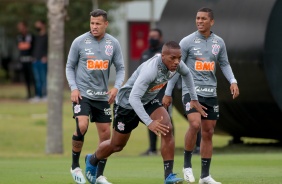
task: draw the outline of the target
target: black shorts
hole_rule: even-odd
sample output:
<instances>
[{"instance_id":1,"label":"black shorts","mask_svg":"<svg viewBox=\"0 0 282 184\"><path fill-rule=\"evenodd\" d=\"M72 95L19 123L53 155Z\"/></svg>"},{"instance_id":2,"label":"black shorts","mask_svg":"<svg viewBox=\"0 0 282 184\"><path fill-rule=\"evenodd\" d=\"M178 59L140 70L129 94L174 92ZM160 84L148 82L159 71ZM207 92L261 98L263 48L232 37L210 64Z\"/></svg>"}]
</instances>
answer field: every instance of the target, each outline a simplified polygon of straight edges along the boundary
<instances>
[{"instance_id":1,"label":"black shorts","mask_svg":"<svg viewBox=\"0 0 282 184\"><path fill-rule=\"evenodd\" d=\"M218 120L219 118L219 107L217 97L206 97L198 96L198 99L199 103L207 108L208 109L204 111L209 115L206 117L201 116L202 119L214 120ZM194 108L193 108L189 110L186 109L186 105L188 101L189 103L191 100L189 93L188 93L184 95L182 99L185 115L185 117L189 114L195 112L199 112Z\"/></svg>"},{"instance_id":2,"label":"black shorts","mask_svg":"<svg viewBox=\"0 0 282 184\"><path fill-rule=\"evenodd\" d=\"M118 105L114 104L114 114L113 129L118 132L122 134L126 134L129 133L138 126L140 120L142 123L142 121L133 109L126 109ZM149 115L151 115L157 108L162 107L162 105L157 98L152 100L148 104L144 105L144 108L148 114Z\"/></svg>"},{"instance_id":3,"label":"black shorts","mask_svg":"<svg viewBox=\"0 0 282 184\"><path fill-rule=\"evenodd\" d=\"M79 104L73 102L73 118L74 118L81 115L90 116L90 122L97 122L106 123L111 122L112 118L111 117L112 115L110 105L107 101L98 101L89 99L85 97L81 97L83 98L79 101Z\"/></svg>"}]
</instances>

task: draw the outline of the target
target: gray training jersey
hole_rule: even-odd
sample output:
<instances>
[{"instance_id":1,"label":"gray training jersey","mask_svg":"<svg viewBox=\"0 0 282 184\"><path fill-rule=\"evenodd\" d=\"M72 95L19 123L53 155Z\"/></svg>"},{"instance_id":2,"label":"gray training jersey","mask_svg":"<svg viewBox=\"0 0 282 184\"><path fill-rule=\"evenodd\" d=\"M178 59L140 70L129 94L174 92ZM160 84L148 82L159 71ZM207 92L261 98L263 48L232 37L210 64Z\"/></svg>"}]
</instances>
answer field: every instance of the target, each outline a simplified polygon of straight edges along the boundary
<instances>
[{"instance_id":1,"label":"gray training jersey","mask_svg":"<svg viewBox=\"0 0 282 184\"><path fill-rule=\"evenodd\" d=\"M204 97L217 97L216 87L217 89L216 68L216 64L218 63L224 75L230 83L238 83L234 77L228 58L225 44L222 38L213 33L207 38L206 38L197 31L183 38L180 42L181 49L182 55L182 59L186 64L191 71L194 81L197 94ZM169 81L166 94L170 94L175 83L179 76L175 76L175 78L171 80L171 85ZM182 82L182 96L189 92L184 82Z\"/></svg>"},{"instance_id":2,"label":"gray training jersey","mask_svg":"<svg viewBox=\"0 0 282 184\"><path fill-rule=\"evenodd\" d=\"M77 88L83 96L93 100L106 101L108 100L108 83L110 72L110 66L114 64L116 71L116 80L114 86L115 88L119 89L123 83L125 74L123 57L120 45L118 41L112 36L106 33L103 38L99 41L89 32L88 32L76 38L73 42L70 49L66 66L66 75L70 89L72 91Z\"/></svg>"},{"instance_id":3,"label":"gray training jersey","mask_svg":"<svg viewBox=\"0 0 282 184\"><path fill-rule=\"evenodd\" d=\"M116 98L116 104L124 108L129 109L133 109L139 117L147 126L153 121L150 117L146 112L143 106L153 100L161 89L167 82L170 79L174 76L177 72L181 74L185 80L185 83L190 91L191 97L192 99L197 100L197 96L195 90L191 72L190 71L183 61L181 61L176 71L174 72L169 71L162 61L160 53L140 65L128 80L122 87L119 91Z\"/></svg>"}]
</instances>

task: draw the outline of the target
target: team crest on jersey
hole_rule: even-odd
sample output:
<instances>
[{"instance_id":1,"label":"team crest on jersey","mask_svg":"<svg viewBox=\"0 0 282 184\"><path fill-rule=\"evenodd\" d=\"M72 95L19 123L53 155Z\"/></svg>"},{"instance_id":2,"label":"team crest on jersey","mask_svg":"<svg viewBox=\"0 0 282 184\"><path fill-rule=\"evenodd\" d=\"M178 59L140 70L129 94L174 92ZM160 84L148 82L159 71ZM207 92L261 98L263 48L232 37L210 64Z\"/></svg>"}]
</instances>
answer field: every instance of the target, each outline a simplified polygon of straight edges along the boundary
<instances>
[{"instance_id":1,"label":"team crest on jersey","mask_svg":"<svg viewBox=\"0 0 282 184\"><path fill-rule=\"evenodd\" d=\"M121 122L118 122L117 128L121 131L124 131L124 128L125 124Z\"/></svg>"},{"instance_id":2,"label":"team crest on jersey","mask_svg":"<svg viewBox=\"0 0 282 184\"><path fill-rule=\"evenodd\" d=\"M81 105L78 105L78 104L74 106L74 113L79 113L81 110Z\"/></svg>"},{"instance_id":3,"label":"team crest on jersey","mask_svg":"<svg viewBox=\"0 0 282 184\"><path fill-rule=\"evenodd\" d=\"M194 40L194 43L200 43L201 41L197 36Z\"/></svg>"},{"instance_id":4,"label":"team crest on jersey","mask_svg":"<svg viewBox=\"0 0 282 184\"><path fill-rule=\"evenodd\" d=\"M87 38L83 41L87 44L91 44L91 39L89 38Z\"/></svg>"},{"instance_id":5,"label":"team crest on jersey","mask_svg":"<svg viewBox=\"0 0 282 184\"><path fill-rule=\"evenodd\" d=\"M109 56L111 56L113 53L113 46L111 45L106 45L105 48L105 54Z\"/></svg>"},{"instance_id":6,"label":"team crest on jersey","mask_svg":"<svg viewBox=\"0 0 282 184\"><path fill-rule=\"evenodd\" d=\"M213 44L212 47L212 52L215 56L216 55L219 53L220 45L216 44Z\"/></svg>"},{"instance_id":7,"label":"team crest on jersey","mask_svg":"<svg viewBox=\"0 0 282 184\"><path fill-rule=\"evenodd\" d=\"M111 40L107 38L106 41L105 39L106 44L111 44L113 42Z\"/></svg>"}]
</instances>

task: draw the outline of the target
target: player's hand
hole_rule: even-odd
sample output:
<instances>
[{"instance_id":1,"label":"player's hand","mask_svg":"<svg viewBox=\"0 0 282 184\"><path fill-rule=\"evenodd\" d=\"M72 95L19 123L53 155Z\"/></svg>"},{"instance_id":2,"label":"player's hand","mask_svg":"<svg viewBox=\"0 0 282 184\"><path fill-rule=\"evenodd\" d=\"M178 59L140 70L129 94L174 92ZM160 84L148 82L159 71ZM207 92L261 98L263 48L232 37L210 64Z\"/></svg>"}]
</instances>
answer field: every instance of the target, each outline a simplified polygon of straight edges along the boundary
<instances>
[{"instance_id":1,"label":"player's hand","mask_svg":"<svg viewBox=\"0 0 282 184\"><path fill-rule=\"evenodd\" d=\"M163 116L160 117L162 118L155 120L153 120L153 122L149 124L148 128L158 136L161 136L161 134L164 135L169 132L169 128L168 126L161 123L159 123L163 120Z\"/></svg>"},{"instance_id":2,"label":"player's hand","mask_svg":"<svg viewBox=\"0 0 282 184\"><path fill-rule=\"evenodd\" d=\"M113 103L117 94L118 90L117 88L112 88L111 90L106 93L109 95L108 103L111 104Z\"/></svg>"},{"instance_id":3,"label":"player's hand","mask_svg":"<svg viewBox=\"0 0 282 184\"><path fill-rule=\"evenodd\" d=\"M163 106L167 109L170 105L172 102L172 97L170 96L164 95L162 101Z\"/></svg>"},{"instance_id":4,"label":"player's hand","mask_svg":"<svg viewBox=\"0 0 282 184\"><path fill-rule=\"evenodd\" d=\"M81 97L80 93L78 89L76 89L72 91L71 94L71 101L73 102L77 102L75 103L79 104L79 100L83 99L82 98L82 95Z\"/></svg>"},{"instance_id":5,"label":"player's hand","mask_svg":"<svg viewBox=\"0 0 282 184\"><path fill-rule=\"evenodd\" d=\"M207 108L199 103L198 100L191 100L190 103L190 109L195 108L203 117L207 117L208 114L203 110L207 110Z\"/></svg>"},{"instance_id":6,"label":"player's hand","mask_svg":"<svg viewBox=\"0 0 282 184\"><path fill-rule=\"evenodd\" d=\"M234 99L239 96L239 89L237 83L232 83L230 87L231 95L232 93L232 98Z\"/></svg>"}]
</instances>

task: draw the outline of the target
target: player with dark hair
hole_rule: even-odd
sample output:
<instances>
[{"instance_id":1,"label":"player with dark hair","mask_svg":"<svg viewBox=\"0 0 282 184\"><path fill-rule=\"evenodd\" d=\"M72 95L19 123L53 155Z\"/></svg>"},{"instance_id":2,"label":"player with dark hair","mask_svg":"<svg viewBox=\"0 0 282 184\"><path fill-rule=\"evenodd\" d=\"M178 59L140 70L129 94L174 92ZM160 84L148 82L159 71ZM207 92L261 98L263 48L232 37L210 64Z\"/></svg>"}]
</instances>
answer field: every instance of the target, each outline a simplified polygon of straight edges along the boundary
<instances>
[{"instance_id":1,"label":"player with dark hair","mask_svg":"<svg viewBox=\"0 0 282 184\"><path fill-rule=\"evenodd\" d=\"M111 110L110 106L114 101L118 91L122 84L123 83L125 74L123 57L120 45L117 39L106 33L106 28L108 27L107 12L100 9L96 9L90 13L90 31L81 35L74 40L71 46L66 67L66 75L71 91L71 100L73 103L73 109L76 126L72 139L72 160L71 173L76 183L86 183L86 182L80 168L79 160L84 141L84 137L88 129L89 121L89 115L91 123L95 121L99 138L99 144L104 141L110 139L111 131ZM103 174L107 160L106 156L102 158L99 163L99 168L97 171L97 179L96 184L110 184ZM108 83L110 72L110 68L113 63L116 69L116 78L114 86L111 90L108 90Z\"/></svg>"},{"instance_id":2,"label":"player with dark hair","mask_svg":"<svg viewBox=\"0 0 282 184\"><path fill-rule=\"evenodd\" d=\"M176 177L176 174L173 174L174 156L175 143L171 129L172 127L170 118L166 109L162 105L156 97L158 93L171 77L172 77L178 72L183 76L190 91L192 100L191 102L191 106L197 109L204 117L206 114L197 100L197 96L195 91L191 73L186 65L181 60L181 53L179 44L175 42L171 41L164 44L161 54L156 55L139 66L128 80L119 91L114 106L114 117L112 138L101 143L95 153L86 155L86 175L89 182L94 184L96 179L96 170L100 168L98 164L101 159L109 157L112 153L121 151L125 146L130 137L132 130L136 128L141 120L152 132L161 137L161 154L163 159L165 184L182 183L183 179Z\"/></svg>"},{"instance_id":3,"label":"player with dark hair","mask_svg":"<svg viewBox=\"0 0 282 184\"><path fill-rule=\"evenodd\" d=\"M200 103L207 108L206 112L209 116L205 117L193 109L189 109L189 105L191 98L191 94L189 95L187 87L185 83L182 83L182 99L186 114L190 125L185 137L184 162L184 167L183 169L185 182L194 182L195 180L192 170L191 158L197 137L197 132L201 129L201 136L200 151L202 164L200 180L199 181L200 184L220 184L220 182L216 182L211 176L209 172L212 154L212 138L216 122L219 118L219 108L217 98L217 84L215 72L216 72L216 64L218 63L223 73L230 84L230 91L234 100L239 94L239 89L235 78L228 60L226 48L225 44L222 38L213 33L211 29L214 23L214 18L213 11L208 8L202 8L198 10L196 17L196 25L198 29L197 31L183 38L180 42L182 55L182 59L186 64L192 73L198 98ZM172 90L179 76L175 75L173 79L169 81L167 87L163 101L164 106L170 105L171 101L171 96Z\"/></svg>"},{"instance_id":4,"label":"player with dark hair","mask_svg":"<svg viewBox=\"0 0 282 184\"><path fill-rule=\"evenodd\" d=\"M154 56L154 55L159 54L161 53L163 44L163 36L162 31L158 28L153 28L151 29L150 29L148 37L149 47L145 50L143 52L140 59L140 64L141 64ZM139 155L144 156L148 156L157 155L158 151L157 150L157 142L158 138L156 134L150 130L148 129L149 144L149 148L144 152ZM161 102L164 95L166 84L160 91L157 96L157 97ZM169 114L171 119L172 127L173 134L174 132L172 117L172 104L168 109Z\"/></svg>"}]
</instances>

